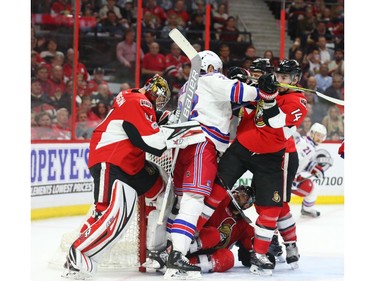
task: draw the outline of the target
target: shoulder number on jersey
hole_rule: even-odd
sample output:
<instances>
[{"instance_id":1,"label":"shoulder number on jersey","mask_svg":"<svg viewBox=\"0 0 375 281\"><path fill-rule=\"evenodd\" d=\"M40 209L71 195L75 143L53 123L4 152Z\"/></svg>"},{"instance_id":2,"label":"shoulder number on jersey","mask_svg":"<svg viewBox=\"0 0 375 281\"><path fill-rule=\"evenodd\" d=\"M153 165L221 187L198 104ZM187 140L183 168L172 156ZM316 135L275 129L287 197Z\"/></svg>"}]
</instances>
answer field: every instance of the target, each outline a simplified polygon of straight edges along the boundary
<instances>
[{"instance_id":1,"label":"shoulder number on jersey","mask_svg":"<svg viewBox=\"0 0 375 281\"><path fill-rule=\"evenodd\" d=\"M293 115L294 115L294 117L293 121L295 122L299 120L301 118L302 114L301 110L299 108L294 111L290 113Z\"/></svg>"}]
</instances>

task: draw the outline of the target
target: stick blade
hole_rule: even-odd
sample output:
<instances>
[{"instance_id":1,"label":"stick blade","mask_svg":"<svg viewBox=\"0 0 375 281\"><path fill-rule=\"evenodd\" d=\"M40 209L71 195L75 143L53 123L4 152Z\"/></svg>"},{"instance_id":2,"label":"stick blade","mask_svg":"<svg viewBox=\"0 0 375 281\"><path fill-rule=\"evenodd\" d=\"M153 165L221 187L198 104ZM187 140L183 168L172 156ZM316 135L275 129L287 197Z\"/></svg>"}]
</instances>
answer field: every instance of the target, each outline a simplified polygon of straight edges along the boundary
<instances>
[{"instance_id":1,"label":"stick blade","mask_svg":"<svg viewBox=\"0 0 375 281\"><path fill-rule=\"evenodd\" d=\"M187 40L184 36L178 29L174 28L169 33L169 37L177 44L190 60L192 60L198 53Z\"/></svg>"}]
</instances>

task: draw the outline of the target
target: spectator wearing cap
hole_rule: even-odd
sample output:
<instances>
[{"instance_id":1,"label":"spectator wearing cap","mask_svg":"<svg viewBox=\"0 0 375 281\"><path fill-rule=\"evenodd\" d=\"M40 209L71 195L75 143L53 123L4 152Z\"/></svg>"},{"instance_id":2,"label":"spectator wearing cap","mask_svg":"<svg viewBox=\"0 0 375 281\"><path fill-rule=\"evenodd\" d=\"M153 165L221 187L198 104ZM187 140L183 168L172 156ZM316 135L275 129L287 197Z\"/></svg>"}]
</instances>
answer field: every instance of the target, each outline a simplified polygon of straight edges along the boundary
<instances>
[{"instance_id":1,"label":"spectator wearing cap","mask_svg":"<svg viewBox=\"0 0 375 281\"><path fill-rule=\"evenodd\" d=\"M98 90L98 86L102 84L107 85L109 84L107 83L109 82L105 81L104 76L105 72L103 68L99 67L98 67L93 70L93 75L92 79L89 80L87 86L87 94L89 94L89 95L94 92L97 92Z\"/></svg>"}]
</instances>

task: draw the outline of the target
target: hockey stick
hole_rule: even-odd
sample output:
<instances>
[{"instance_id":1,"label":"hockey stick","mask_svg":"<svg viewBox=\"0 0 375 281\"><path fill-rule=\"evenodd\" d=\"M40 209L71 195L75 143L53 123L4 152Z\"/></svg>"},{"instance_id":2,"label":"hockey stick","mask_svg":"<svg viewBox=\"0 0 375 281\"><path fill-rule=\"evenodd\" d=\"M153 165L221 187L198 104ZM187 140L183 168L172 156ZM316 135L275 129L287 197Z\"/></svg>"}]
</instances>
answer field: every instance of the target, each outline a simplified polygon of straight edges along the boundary
<instances>
[{"instance_id":1,"label":"hockey stick","mask_svg":"<svg viewBox=\"0 0 375 281\"><path fill-rule=\"evenodd\" d=\"M248 224L254 228L258 227L253 223L251 219L245 215L243 211L234 197L232 193L230 188L225 184L223 180L219 174L217 174L217 176L224 188L226 189L227 193L231 200L233 204L238 211L242 217Z\"/></svg>"},{"instance_id":2,"label":"hockey stick","mask_svg":"<svg viewBox=\"0 0 375 281\"><path fill-rule=\"evenodd\" d=\"M292 89L299 90L316 94L318 96L333 103L344 106L344 101L325 95L317 91L300 87L287 84L281 83L277 83L276 86Z\"/></svg>"},{"instance_id":3,"label":"hockey stick","mask_svg":"<svg viewBox=\"0 0 375 281\"><path fill-rule=\"evenodd\" d=\"M193 101L193 97L196 90L200 71L201 63L201 59L198 53L184 36L178 29L174 29L169 32L169 37L178 45L180 49L184 52L191 62L191 69L187 83L186 95L181 109L177 108L176 112L176 116L179 123L188 121L189 116L191 111ZM174 152L173 158L169 175L159 216L158 223L160 226L163 222L163 220L168 198L171 188L173 176L173 172L179 151L179 148L176 148Z\"/></svg>"},{"instance_id":4,"label":"hockey stick","mask_svg":"<svg viewBox=\"0 0 375 281\"><path fill-rule=\"evenodd\" d=\"M344 106L344 101L342 100L336 99L314 90L300 87L292 85L281 83L276 83L275 86L298 90L315 94L320 97L333 103ZM258 79L257 77L249 76L248 75L248 79L250 79L253 81L257 81Z\"/></svg>"}]
</instances>

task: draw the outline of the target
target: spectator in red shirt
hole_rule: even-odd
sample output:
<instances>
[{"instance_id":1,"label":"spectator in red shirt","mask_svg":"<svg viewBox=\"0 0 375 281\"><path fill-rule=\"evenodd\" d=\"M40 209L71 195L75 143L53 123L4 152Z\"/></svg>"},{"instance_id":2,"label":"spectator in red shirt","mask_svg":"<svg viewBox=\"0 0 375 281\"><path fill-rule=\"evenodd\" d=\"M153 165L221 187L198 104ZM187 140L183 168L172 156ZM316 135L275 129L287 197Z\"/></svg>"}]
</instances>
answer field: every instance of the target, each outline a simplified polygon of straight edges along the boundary
<instances>
[{"instance_id":1,"label":"spectator in red shirt","mask_svg":"<svg viewBox=\"0 0 375 281\"><path fill-rule=\"evenodd\" d=\"M75 52L73 48L69 48L67 51L67 61L63 66L63 70L65 78L66 79L72 79L73 77L73 70L74 56L74 52ZM89 78L89 75L86 66L82 63L78 61L78 66L77 65L78 70L78 74L82 74L83 76L83 78L86 82ZM79 53L78 55L78 59L79 61Z\"/></svg>"},{"instance_id":2,"label":"spectator in red shirt","mask_svg":"<svg viewBox=\"0 0 375 281\"><path fill-rule=\"evenodd\" d=\"M72 7L69 0L56 0L51 6L51 14L54 15L67 15L72 14Z\"/></svg>"},{"instance_id":3,"label":"spectator in red shirt","mask_svg":"<svg viewBox=\"0 0 375 281\"><path fill-rule=\"evenodd\" d=\"M63 69L61 66L57 65L51 69L51 75L49 79L48 80L49 87L48 91L49 90L47 94L51 97L55 96L55 92L59 92L62 94L64 91L65 93L65 85L64 78Z\"/></svg>"},{"instance_id":4,"label":"spectator in red shirt","mask_svg":"<svg viewBox=\"0 0 375 281\"><path fill-rule=\"evenodd\" d=\"M150 45L150 52L149 52L144 56L141 69L143 84L150 78L154 76L156 74L163 75L165 68L166 63L164 55L160 53L160 48L159 43L155 42Z\"/></svg>"},{"instance_id":5,"label":"spectator in red shirt","mask_svg":"<svg viewBox=\"0 0 375 281\"><path fill-rule=\"evenodd\" d=\"M48 69L49 77L51 77L51 70L53 67L57 65L63 67L65 60L65 55L61 52L57 52L51 59L50 63L46 65Z\"/></svg>"},{"instance_id":6,"label":"spectator in red shirt","mask_svg":"<svg viewBox=\"0 0 375 281\"><path fill-rule=\"evenodd\" d=\"M183 54L182 54L181 50L176 43L172 42L170 46L170 53L168 53L165 57L165 74L167 79L170 78L181 78L180 70L183 64L189 62L189 59Z\"/></svg>"},{"instance_id":7,"label":"spectator in red shirt","mask_svg":"<svg viewBox=\"0 0 375 281\"><path fill-rule=\"evenodd\" d=\"M167 15L163 8L157 5L156 0L147 0L145 8L143 10L143 14L145 14L147 12L151 12L156 18L158 22L158 25L161 26L163 25L167 18Z\"/></svg>"},{"instance_id":8,"label":"spectator in red shirt","mask_svg":"<svg viewBox=\"0 0 375 281\"><path fill-rule=\"evenodd\" d=\"M175 3L174 8L170 10L167 12L167 16L171 15L169 14L175 14L179 19L181 27L182 26L186 26L188 23L190 19L190 17L186 10L186 9L184 6L184 1L182 0L177 0Z\"/></svg>"}]
</instances>

